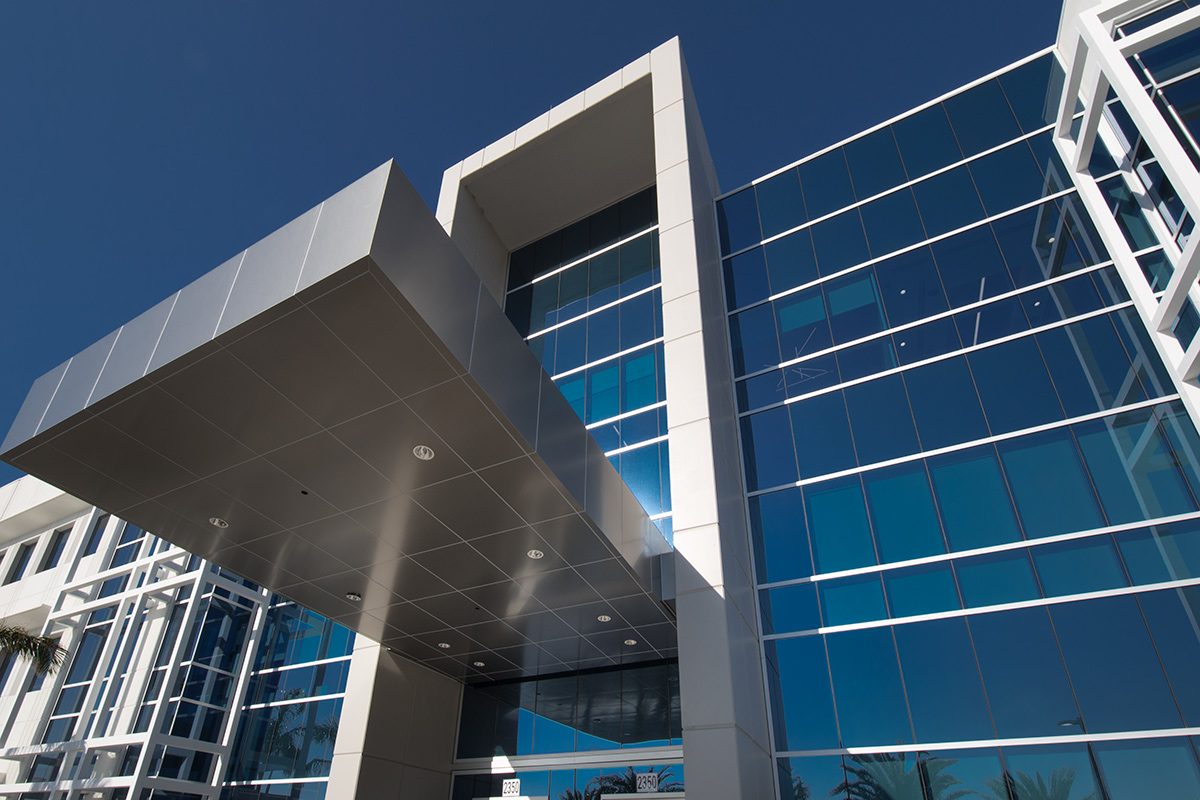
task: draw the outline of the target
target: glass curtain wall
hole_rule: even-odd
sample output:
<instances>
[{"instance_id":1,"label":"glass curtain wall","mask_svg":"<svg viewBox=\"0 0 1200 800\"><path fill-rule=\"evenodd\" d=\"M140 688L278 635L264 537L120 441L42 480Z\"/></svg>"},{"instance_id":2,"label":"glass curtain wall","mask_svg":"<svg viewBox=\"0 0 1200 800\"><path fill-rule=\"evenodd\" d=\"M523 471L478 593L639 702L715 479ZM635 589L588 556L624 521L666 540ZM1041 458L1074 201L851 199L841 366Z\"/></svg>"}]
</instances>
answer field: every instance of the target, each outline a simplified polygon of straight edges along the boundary
<instances>
[{"instance_id":1,"label":"glass curtain wall","mask_svg":"<svg viewBox=\"0 0 1200 800\"><path fill-rule=\"evenodd\" d=\"M1200 723L1193 668L1200 656L1200 438L1069 181L1050 140L1063 74L1051 55L1043 55L725 197L717 202L745 474L781 797L919 800L974 796L1005 800L1178 797L1200 795L1200 768L1190 731ZM1135 247L1147 271L1162 270L1157 239ZM1137 204L1127 209L1130 228L1146 222ZM1100 174L1115 168L1102 150L1093 162Z\"/></svg>"},{"instance_id":2,"label":"glass curtain wall","mask_svg":"<svg viewBox=\"0 0 1200 800\"><path fill-rule=\"evenodd\" d=\"M661 282L659 262L656 191L653 186L510 254L505 312L645 509L670 540L671 514L663 356Z\"/></svg>"}]
</instances>

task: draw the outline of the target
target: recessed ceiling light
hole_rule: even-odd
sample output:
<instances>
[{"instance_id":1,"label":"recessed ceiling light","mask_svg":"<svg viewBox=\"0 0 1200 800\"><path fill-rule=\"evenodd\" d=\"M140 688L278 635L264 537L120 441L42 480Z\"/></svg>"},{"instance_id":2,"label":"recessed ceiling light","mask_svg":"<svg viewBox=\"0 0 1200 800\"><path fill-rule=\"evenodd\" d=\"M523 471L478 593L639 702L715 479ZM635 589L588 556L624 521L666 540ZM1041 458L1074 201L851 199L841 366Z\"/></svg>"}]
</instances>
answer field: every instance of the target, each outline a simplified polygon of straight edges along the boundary
<instances>
[{"instance_id":1,"label":"recessed ceiling light","mask_svg":"<svg viewBox=\"0 0 1200 800\"><path fill-rule=\"evenodd\" d=\"M449 643L445 642L439 642L438 644L437 642L437 647L443 649L450 649L451 645Z\"/></svg>"},{"instance_id":2,"label":"recessed ceiling light","mask_svg":"<svg viewBox=\"0 0 1200 800\"><path fill-rule=\"evenodd\" d=\"M1052 244L1055 240L1055 237L1052 236L1048 238L1047 242Z\"/></svg>"},{"instance_id":3,"label":"recessed ceiling light","mask_svg":"<svg viewBox=\"0 0 1200 800\"><path fill-rule=\"evenodd\" d=\"M363 599L361 594L357 592L351 591L345 594L346 599L355 602L359 602Z\"/></svg>"},{"instance_id":4,"label":"recessed ceiling light","mask_svg":"<svg viewBox=\"0 0 1200 800\"><path fill-rule=\"evenodd\" d=\"M218 528L224 529L229 527L229 523L225 520L221 518L213 516L209 518L210 524Z\"/></svg>"},{"instance_id":5,"label":"recessed ceiling light","mask_svg":"<svg viewBox=\"0 0 1200 800\"><path fill-rule=\"evenodd\" d=\"M536 560L541 559L545 556L544 552L538 549L532 549L527 552L527 556L531 559Z\"/></svg>"},{"instance_id":6,"label":"recessed ceiling light","mask_svg":"<svg viewBox=\"0 0 1200 800\"><path fill-rule=\"evenodd\" d=\"M637 640L630 638L632 639L626 639L624 642L625 645L630 646L636 645L638 644Z\"/></svg>"},{"instance_id":7,"label":"recessed ceiling light","mask_svg":"<svg viewBox=\"0 0 1200 800\"><path fill-rule=\"evenodd\" d=\"M485 666L485 662L481 661L473 661L473 666L480 668Z\"/></svg>"},{"instance_id":8,"label":"recessed ceiling light","mask_svg":"<svg viewBox=\"0 0 1200 800\"><path fill-rule=\"evenodd\" d=\"M309 495L309 491L301 488L300 493L302 495L307 496Z\"/></svg>"},{"instance_id":9,"label":"recessed ceiling light","mask_svg":"<svg viewBox=\"0 0 1200 800\"><path fill-rule=\"evenodd\" d=\"M425 445L418 445L413 448L413 455L420 460L424 461L428 461L433 459L435 455L433 449Z\"/></svg>"},{"instance_id":10,"label":"recessed ceiling light","mask_svg":"<svg viewBox=\"0 0 1200 800\"><path fill-rule=\"evenodd\" d=\"M602 623L607 623L611 621L611 616L604 614L602 614L597 617L598 621Z\"/></svg>"}]
</instances>

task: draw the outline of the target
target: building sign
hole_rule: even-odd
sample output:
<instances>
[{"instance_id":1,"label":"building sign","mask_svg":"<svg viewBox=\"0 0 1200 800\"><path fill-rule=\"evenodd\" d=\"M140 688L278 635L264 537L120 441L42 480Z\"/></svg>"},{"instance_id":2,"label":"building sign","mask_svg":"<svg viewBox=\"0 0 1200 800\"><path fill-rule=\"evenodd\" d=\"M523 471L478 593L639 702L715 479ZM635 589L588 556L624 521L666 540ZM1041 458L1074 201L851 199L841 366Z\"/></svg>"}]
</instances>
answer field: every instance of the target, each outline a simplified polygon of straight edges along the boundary
<instances>
[{"instance_id":1,"label":"building sign","mask_svg":"<svg viewBox=\"0 0 1200 800\"><path fill-rule=\"evenodd\" d=\"M659 777L657 773L651 772L637 774L636 779L636 793L650 793L658 791L658 787Z\"/></svg>"},{"instance_id":2,"label":"building sign","mask_svg":"<svg viewBox=\"0 0 1200 800\"><path fill-rule=\"evenodd\" d=\"M502 786L502 797L521 797L520 782L520 778L514 778L512 779L504 779Z\"/></svg>"}]
</instances>

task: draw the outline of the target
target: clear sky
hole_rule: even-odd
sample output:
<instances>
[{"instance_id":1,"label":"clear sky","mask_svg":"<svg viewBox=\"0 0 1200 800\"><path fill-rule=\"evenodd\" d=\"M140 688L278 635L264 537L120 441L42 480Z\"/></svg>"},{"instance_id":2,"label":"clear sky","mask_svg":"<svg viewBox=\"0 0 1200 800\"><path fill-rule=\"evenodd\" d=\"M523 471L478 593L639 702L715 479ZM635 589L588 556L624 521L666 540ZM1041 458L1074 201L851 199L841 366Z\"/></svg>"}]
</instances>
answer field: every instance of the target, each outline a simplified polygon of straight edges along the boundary
<instances>
[{"instance_id":1,"label":"clear sky","mask_svg":"<svg viewBox=\"0 0 1200 800\"><path fill-rule=\"evenodd\" d=\"M913 2L780 0L606 0L602 2L381 2L313 1L113 2L10 2L0 5L0 184L0 439L35 378L388 159L393 157L432 207L443 170L674 36L680 36L722 188L731 189L1053 43L1061 7L1059 0L917 0ZM20 474L0 464L0 485Z\"/></svg>"}]
</instances>

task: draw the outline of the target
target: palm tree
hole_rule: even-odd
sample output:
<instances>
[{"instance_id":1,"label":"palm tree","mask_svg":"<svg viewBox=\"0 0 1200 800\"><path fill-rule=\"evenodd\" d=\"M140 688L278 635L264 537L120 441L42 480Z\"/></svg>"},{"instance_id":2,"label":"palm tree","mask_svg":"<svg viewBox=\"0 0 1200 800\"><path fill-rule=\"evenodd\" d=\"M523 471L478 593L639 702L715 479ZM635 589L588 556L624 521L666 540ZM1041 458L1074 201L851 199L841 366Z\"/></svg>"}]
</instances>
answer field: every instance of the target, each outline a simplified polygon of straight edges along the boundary
<instances>
[{"instance_id":1,"label":"palm tree","mask_svg":"<svg viewBox=\"0 0 1200 800\"><path fill-rule=\"evenodd\" d=\"M589 782L589 787L595 784L597 791L597 796L605 794L633 794L637 792L637 778L638 772L632 767L627 767L625 772L601 776ZM674 780L674 775L670 767L663 767L658 770L658 791L663 792L684 791L684 786L682 782Z\"/></svg>"},{"instance_id":2,"label":"palm tree","mask_svg":"<svg viewBox=\"0 0 1200 800\"><path fill-rule=\"evenodd\" d=\"M582 791L574 788L563 790L559 795L558 800L599 800L600 796L600 790L596 787L589 786Z\"/></svg>"},{"instance_id":3,"label":"palm tree","mask_svg":"<svg viewBox=\"0 0 1200 800\"><path fill-rule=\"evenodd\" d=\"M1053 771L1048 782L1039 771L1033 776L1019 771L1014 774L1006 772L1000 777L987 779L986 786L996 798L1014 797L1018 800L1069 800L1076 775L1075 767L1064 766ZM1097 794L1093 791L1080 800L1094 800Z\"/></svg>"},{"instance_id":4,"label":"palm tree","mask_svg":"<svg viewBox=\"0 0 1200 800\"><path fill-rule=\"evenodd\" d=\"M854 800L959 800L974 794L969 789L955 787L962 785L960 781L947 771L958 760L924 756L917 754L910 768L905 753L895 754L861 755L851 757L859 766L846 765L847 779L830 792L831 797L848 795Z\"/></svg>"},{"instance_id":5,"label":"palm tree","mask_svg":"<svg viewBox=\"0 0 1200 800\"><path fill-rule=\"evenodd\" d=\"M66 655L67 651L59 645L57 639L49 636L37 636L18 626L3 624L0 628L0 651L7 652L32 662L36 671L40 674L51 672L61 665Z\"/></svg>"}]
</instances>

